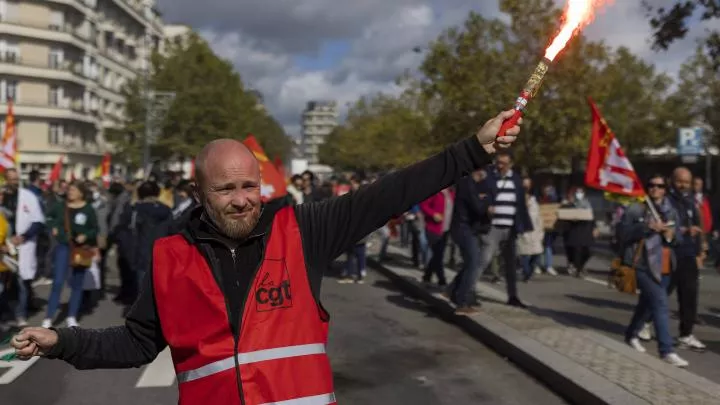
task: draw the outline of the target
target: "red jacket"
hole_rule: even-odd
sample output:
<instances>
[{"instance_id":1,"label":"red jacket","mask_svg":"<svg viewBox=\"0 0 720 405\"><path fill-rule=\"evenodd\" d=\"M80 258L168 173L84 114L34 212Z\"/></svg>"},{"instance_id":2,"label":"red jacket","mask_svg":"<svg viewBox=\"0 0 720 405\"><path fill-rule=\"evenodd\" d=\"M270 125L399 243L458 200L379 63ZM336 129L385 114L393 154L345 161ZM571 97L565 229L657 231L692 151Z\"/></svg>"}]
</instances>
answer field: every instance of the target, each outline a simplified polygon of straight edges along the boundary
<instances>
[{"instance_id":1,"label":"red jacket","mask_svg":"<svg viewBox=\"0 0 720 405\"><path fill-rule=\"evenodd\" d=\"M154 293L161 327L170 348L178 380L180 405L215 404L256 405L280 402L284 404L335 404L330 364L325 351L328 333L328 315L314 299L309 285L299 230L293 209L287 206L276 213L266 247L264 258L246 298L238 337L233 336L228 318L227 301L204 255L181 235L170 236L155 243L153 258Z\"/></svg>"},{"instance_id":2,"label":"red jacket","mask_svg":"<svg viewBox=\"0 0 720 405\"><path fill-rule=\"evenodd\" d=\"M696 204L701 216L703 230L705 234L711 233L713 229L713 217L712 213L711 204L709 198L703 194L702 198L702 202L698 204L696 199Z\"/></svg>"},{"instance_id":3,"label":"red jacket","mask_svg":"<svg viewBox=\"0 0 720 405\"><path fill-rule=\"evenodd\" d=\"M445 217L445 198L442 191L420 203L420 209L425 216L426 231L436 235L443 235L443 220L439 221L435 221L432 217L436 214L439 214ZM453 190L448 190L450 193L451 199L453 202L455 198L455 194Z\"/></svg>"}]
</instances>

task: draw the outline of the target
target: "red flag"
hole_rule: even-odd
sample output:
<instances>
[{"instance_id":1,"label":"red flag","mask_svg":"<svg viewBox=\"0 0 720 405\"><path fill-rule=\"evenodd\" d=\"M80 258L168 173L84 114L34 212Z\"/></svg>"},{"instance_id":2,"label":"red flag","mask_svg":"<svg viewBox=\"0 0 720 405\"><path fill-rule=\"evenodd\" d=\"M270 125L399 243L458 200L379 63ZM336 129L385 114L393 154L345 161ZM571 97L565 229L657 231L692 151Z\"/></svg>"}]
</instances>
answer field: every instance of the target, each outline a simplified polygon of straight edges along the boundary
<instances>
[{"instance_id":1,"label":"red flag","mask_svg":"<svg viewBox=\"0 0 720 405\"><path fill-rule=\"evenodd\" d=\"M279 173L277 169L269 159L253 135L249 135L243 142L253 153L259 162L262 182L261 187L261 194L264 202L273 199L287 195L286 184L283 175Z\"/></svg>"},{"instance_id":2,"label":"red flag","mask_svg":"<svg viewBox=\"0 0 720 405\"><path fill-rule=\"evenodd\" d=\"M49 176L45 183L46 187L50 187L54 183L60 179L63 167L63 164L65 156L61 155L55 163Z\"/></svg>"},{"instance_id":3,"label":"red flag","mask_svg":"<svg viewBox=\"0 0 720 405\"><path fill-rule=\"evenodd\" d=\"M587 186L615 194L633 197L643 197L646 193L631 163L620 146L619 142L591 98L588 98L592 114L592 127L590 147L588 153L585 180Z\"/></svg>"},{"instance_id":4,"label":"red flag","mask_svg":"<svg viewBox=\"0 0 720 405\"><path fill-rule=\"evenodd\" d=\"M111 179L110 173L111 169L111 157L110 153L105 153L101 165L101 180L102 178L104 188L109 188Z\"/></svg>"},{"instance_id":5,"label":"red flag","mask_svg":"<svg viewBox=\"0 0 720 405\"><path fill-rule=\"evenodd\" d=\"M275 157L273 164L277 170L282 176L283 178L287 180L286 177L287 177L285 168L282 159L279 157Z\"/></svg>"},{"instance_id":6,"label":"red flag","mask_svg":"<svg viewBox=\"0 0 720 405\"><path fill-rule=\"evenodd\" d=\"M4 171L4 169L14 168L17 163L17 133L15 121L15 117L13 111L13 105L12 100L8 100L8 108L6 118L6 125L0 146L0 165Z\"/></svg>"}]
</instances>

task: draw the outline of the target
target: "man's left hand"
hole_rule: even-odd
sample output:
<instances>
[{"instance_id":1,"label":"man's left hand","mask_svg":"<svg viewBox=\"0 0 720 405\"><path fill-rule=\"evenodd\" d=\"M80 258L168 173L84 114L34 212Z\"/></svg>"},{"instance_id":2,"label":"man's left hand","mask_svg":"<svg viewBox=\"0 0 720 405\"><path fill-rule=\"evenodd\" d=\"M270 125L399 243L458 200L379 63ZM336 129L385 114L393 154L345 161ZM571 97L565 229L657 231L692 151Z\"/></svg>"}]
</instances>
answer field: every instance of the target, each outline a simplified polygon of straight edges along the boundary
<instances>
[{"instance_id":1,"label":"man's left hand","mask_svg":"<svg viewBox=\"0 0 720 405\"><path fill-rule=\"evenodd\" d=\"M495 117L487 121L483 127L478 131L477 136L478 141L482 144L484 149L489 153L495 153L496 150L500 148L506 148L512 145L520 131L519 125L522 123L522 117L518 122L518 124L507 130L504 136L497 136L501 126L505 120L510 119L516 111L512 110L503 111Z\"/></svg>"}]
</instances>

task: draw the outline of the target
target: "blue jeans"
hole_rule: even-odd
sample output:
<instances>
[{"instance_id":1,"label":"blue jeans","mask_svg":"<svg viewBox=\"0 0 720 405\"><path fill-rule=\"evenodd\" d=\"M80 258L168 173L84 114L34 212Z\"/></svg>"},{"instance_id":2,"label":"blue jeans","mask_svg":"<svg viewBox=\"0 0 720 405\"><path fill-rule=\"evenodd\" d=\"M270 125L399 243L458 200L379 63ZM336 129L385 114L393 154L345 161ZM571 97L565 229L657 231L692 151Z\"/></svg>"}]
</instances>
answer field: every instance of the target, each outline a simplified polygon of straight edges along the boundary
<instances>
[{"instance_id":1,"label":"blue jeans","mask_svg":"<svg viewBox=\"0 0 720 405\"><path fill-rule=\"evenodd\" d=\"M27 318L27 314L29 302L31 297L32 280L23 280L18 274L17 278L18 292L18 301L15 308L15 312L16 318Z\"/></svg>"},{"instance_id":2,"label":"blue jeans","mask_svg":"<svg viewBox=\"0 0 720 405\"><path fill-rule=\"evenodd\" d=\"M68 309L68 317L76 317L80 309L82 303L84 282L87 268L71 268L69 259L70 251L69 245L61 243L55 246L53 262L55 271L52 288L48 302L46 318L52 319L55 315L59 306L60 297L67 277L71 290L71 294Z\"/></svg>"},{"instance_id":3,"label":"blue jeans","mask_svg":"<svg viewBox=\"0 0 720 405\"><path fill-rule=\"evenodd\" d=\"M428 263L428 249L429 249L427 237L424 228L421 228L416 222L410 223L410 230L412 238L412 258L414 267L426 266Z\"/></svg>"},{"instance_id":4,"label":"blue jeans","mask_svg":"<svg viewBox=\"0 0 720 405\"><path fill-rule=\"evenodd\" d=\"M452 233L453 240L460 250L463 260L463 264L461 269L452 282L450 286L450 292L451 300L460 307L471 305L475 301L474 297L475 285L480 273L480 248L478 238L470 229L454 229Z\"/></svg>"},{"instance_id":5,"label":"blue jeans","mask_svg":"<svg viewBox=\"0 0 720 405\"><path fill-rule=\"evenodd\" d=\"M553 260L553 245L557 236L557 233L551 232L546 232L544 236L543 244L544 248L544 253L543 251L544 259L544 265L543 270L547 271L552 266Z\"/></svg>"},{"instance_id":6,"label":"blue jeans","mask_svg":"<svg viewBox=\"0 0 720 405\"><path fill-rule=\"evenodd\" d=\"M538 255L524 255L520 256L520 261L522 268L523 274L527 280L532 277L534 269L540 261L541 255L537 254Z\"/></svg>"},{"instance_id":7,"label":"blue jeans","mask_svg":"<svg viewBox=\"0 0 720 405\"><path fill-rule=\"evenodd\" d=\"M636 337L646 322L652 321L655 328L655 334L658 344L658 350L661 357L673 352L673 340L670 332L667 288L670 282L670 275L663 275L661 283L658 283L647 270L639 269L636 273L637 285L641 292L630 324L626 330L625 339L629 340Z\"/></svg>"},{"instance_id":8,"label":"blue jeans","mask_svg":"<svg viewBox=\"0 0 720 405\"><path fill-rule=\"evenodd\" d=\"M446 280L444 270L444 253L447 245L448 235L448 231L440 235L426 232L426 236L429 242L431 254L428 264L425 269L423 277L424 282L432 282L432 275L435 274L439 285L446 285Z\"/></svg>"},{"instance_id":9,"label":"blue jeans","mask_svg":"<svg viewBox=\"0 0 720 405\"><path fill-rule=\"evenodd\" d=\"M365 270L366 264L366 243L362 243L356 245L351 249L346 252L347 258L344 274L345 277L352 277L357 280L362 279L362 271Z\"/></svg>"}]
</instances>

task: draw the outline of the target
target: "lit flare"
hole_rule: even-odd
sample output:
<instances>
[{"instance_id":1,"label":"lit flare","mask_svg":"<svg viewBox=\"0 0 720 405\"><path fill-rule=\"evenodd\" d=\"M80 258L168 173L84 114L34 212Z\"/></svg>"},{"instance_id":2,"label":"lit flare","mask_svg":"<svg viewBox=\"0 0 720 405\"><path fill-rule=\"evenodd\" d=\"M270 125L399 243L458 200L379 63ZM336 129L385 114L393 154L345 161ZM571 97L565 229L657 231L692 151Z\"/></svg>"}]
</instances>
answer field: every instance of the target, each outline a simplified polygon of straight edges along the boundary
<instances>
[{"instance_id":1,"label":"lit flare","mask_svg":"<svg viewBox=\"0 0 720 405\"><path fill-rule=\"evenodd\" d=\"M563 15L561 28L558 34L554 38L546 50L543 60L539 63L517 99L514 108L514 112L513 116L505 121L498 132L498 136L504 136L507 131L516 125L523 114L525 108L529 102L536 94L551 64L557 56L567 45L570 40L594 19L595 11L607 1L612 0L568 0Z\"/></svg>"}]
</instances>

